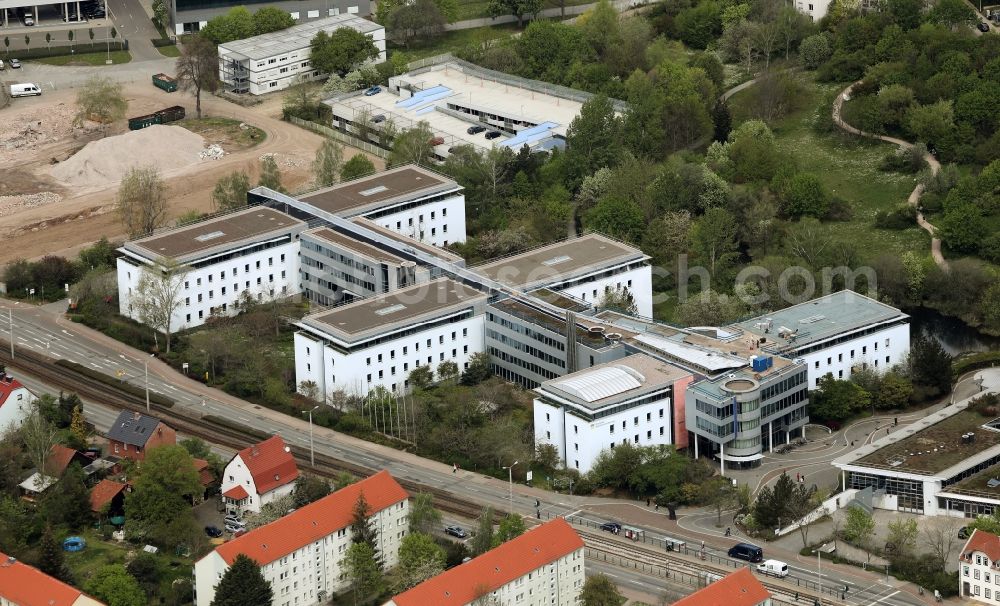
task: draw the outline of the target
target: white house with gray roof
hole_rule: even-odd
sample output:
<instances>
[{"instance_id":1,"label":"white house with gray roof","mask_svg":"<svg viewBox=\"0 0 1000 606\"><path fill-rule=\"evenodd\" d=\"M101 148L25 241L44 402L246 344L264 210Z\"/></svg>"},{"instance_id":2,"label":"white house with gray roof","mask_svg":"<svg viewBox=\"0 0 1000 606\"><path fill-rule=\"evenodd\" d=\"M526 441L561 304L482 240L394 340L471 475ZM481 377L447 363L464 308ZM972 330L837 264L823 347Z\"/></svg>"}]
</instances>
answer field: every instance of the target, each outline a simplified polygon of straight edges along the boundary
<instances>
[{"instance_id":1,"label":"white house with gray roof","mask_svg":"<svg viewBox=\"0 0 1000 606\"><path fill-rule=\"evenodd\" d=\"M326 76L310 64L310 42L321 30L330 34L341 28L351 28L368 36L379 50L375 63L386 61L385 30L383 26L353 14L341 14L293 26L287 29L220 44L218 48L219 62L219 77L225 87L234 92L259 95L284 89L303 80L311 80Z\"/></svg>"}]
</instances>

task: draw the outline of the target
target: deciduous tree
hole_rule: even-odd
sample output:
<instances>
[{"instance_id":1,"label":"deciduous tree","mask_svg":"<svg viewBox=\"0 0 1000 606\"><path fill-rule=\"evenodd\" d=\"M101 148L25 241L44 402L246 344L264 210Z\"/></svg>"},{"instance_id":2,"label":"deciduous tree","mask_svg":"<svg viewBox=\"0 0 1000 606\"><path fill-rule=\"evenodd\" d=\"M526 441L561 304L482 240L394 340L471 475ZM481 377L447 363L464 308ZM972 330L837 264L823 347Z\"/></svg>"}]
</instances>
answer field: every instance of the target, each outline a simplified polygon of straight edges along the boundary
<instances>
[{"instance_id":1,"label":"deciduous tree","mask_svg":"<svg viewBox=\"0 0 1000 606\"><path fill-rule=\"evenodd\" d=\"M148 235L166 223L166 189L156 166L133 166L127 170L120 183L116 201L116 209L130 238L136 238Z\"/></svg>"},{"instance_id":2,"label":"deciduous tree","mask_svg":"<svg viewBox=\"0 0 1000 606\"><path fill-rule=\"evenodd\" d=\"M874 535L875 527L875 522L871 515L861 507L856 506L849 506L846 513L846 520L844 528L845 539L862 548L867 550ZM868 555L870 560L870 552Z\"/></svg>"},{"instance_id":3,"label":"deciduous tree","mask_svg":"<svg viewBox=\"0 0 1000 606\"><path fill-rule=\"evenodd\" d=\"M444 549L439 546L430 535L420 532L411 532L402 539L399 550L399 561L395 586L396 592L402 592L444 571L446 555Z\"/></svg>"},{"instance_id":4,"label":"deciduous tree","mask_svg":"<svg viewBox=\"0 0 1000 606\"><path fill-rule=\"evenodd\" d=\"M587 577L580 595L581 606L620 606L625 600L614 583L606 576L602 574L599 574Z\"/></svg>"},{"instance_id":5,"label":"deciduous tree","mask_svg":"<svg viewBox=\"0 0 1000 606\"><path fill-rule=\"evenodd\" d=\"M417 0L412 3L406 3L394 10L388 18L387 29L389 38L405 48L412 40L418 40L422 42L434 39L444 33L444 28L447 20L433 0Z\"/></svg>"},{"instance_id":6,"label":"deciduous tree","mask_svg":"<svg viewBox=\"0 0 1000 606\"><path fill-rule=\"evenodd\" d=\"M377 558L375 549L368 543L363 542L352 544L347 550L344 557L341 561L341 566L351 585L355 604L373 594L380 593L384 582L381 566Z\"/></svg>"},{"instance_id":7,"label":"deciduous tree","mask_svg":"<svg viewBox=\"0 0 1000 606\"><path fill-rule=\"evenodd\" d=\"M429 534L442 523L442 515L434 506L433 499L433 495L429 493L417 493L411 502L408 517L409 527L411 533L422 533Z\"/></svg>"},{"instance_id":8,"label":"deciduous tree","mask_svg":"<svg viewBox=\"0 0 1000 606\"><path fill-rule=\"evenodd\" d=\"M274 155L272 154L266 154L261 158L260 177L258 183L259 186L263 186L282 193L286 193L281 183L281 174Z\"/></svg>"},{"instance_id":9,"label":"deciduous tree","mask_svg":"<svg viewBox=\"0 0 1000 606\"><path fill-rule=\"evenodd\" d=\"M420 120L415 127L403 131L396 135L392 143L392 149L388 161L388 167L395 167L411 163L426 166L433 160L433 147L431 143L434 138L434 134L428 122Z\"/></svg>"},{"instance_id":10,"label":"deciduous tree","mask_svg":"<svg viewBox=\"0 0 1000 606\"><path fill-rule=\"evenodd\" d=\"M379 51L372 40L364 34L351 28L344 27L336 30L332 33L320 30L310 42L310 63L321 73L343 75L352 70L364 62L379 56Z\"/></svg>"},{"instance_id":11,"label":"deciduous tree","mask_svg":"<svg viewBox=\"0 0 1000 606\"><path fill-rule=\"evenodd\" d=\"M497 531L493 538L493 547L497 547L501 544L517 537L524 533L526 529L524 520L519 514L513 513L510 513L501 520Z\"/></svg>"},{"instance_id":12,"label":"deciduous tree","mask_svg":"<svg viewBox=\"0 0 1000 606\"><path fill-rule=\"evenodd\" d=\"M143 267L136 287L126 302L141 322L156 331L160 331L165 335L166 345L166 353L170 352L173 327L173 315L180 306L183 300L181 296L183 282L189 268L171 259L164 259L158 267Z\"/></svg>"},{"instance_id":13,"label":"deciduous tree","mask_svg":"<svg viewBox=\"0 0 1000 606\"><path fill-rule=\"evenodd\" d=\"M533 17L537 15L542 6L542 0L490 0L488 7L489 15L494 18L505 15L514 15L518 20L518 27L523 27L524 23L524 18L527 14Z\"/></svg>"},{"instance_id":14,"label":"deciduous tree","mask_svg":"<svg viewBox=\"0 0 1000 606\"><path fill-rule=\"evenodd\" d=\"M227 212L243 208L247 205L247 192L251 189L249 178L245 171L239 170L222 177L216 184L212 192L212 198L215 208L223 212Z\"/></svg>"},{"instance_id":15,"label":"deciduous tree","mask_svg":"<svg viewBox=\"0 0 1000 606\"><path fill-rule=\"evenodd\" d=\"M487 506L482 511L477 521L477 528L468 544L471 552L474 556L482 555L493 548L494 534L493 522L494 512L492 507Z\"/></svg>"},{"instance_id":16,"label":"deciduous tree","mask_svg":"<svg viewBox=\"0 0 1000 606\"><path fill-rule=\"evenodd\" d=\"M300 508L325 497L331 493L331 488L329 482L325 479L320 477L302 473L296 481L292 494L294 508Z\"/></svg>"},{"instance_id":17,"label":"deciduous tree","mask_svg":"<svg viewBox=\"0 0 1000 606\"><path fill-rule=\"evenodd\" d=\"M109 564L97 569L84 585L84 590L91 595L109 606L145 606L147 602L147 597L136 579L128 574L124 566L120 564Z\"/></svg>"},{"instance_id":18,"label":"deciduous tree","mask_svg":"<svg viewBox=\"0 0 1000 606\"><path fill-rule=\"evenodd\" d=\"M317 151L313 164L313 171L316 185L320 187L328 187L334 184L341 169L343 151L341 145L333 139L326 138Z\"/></svg>"},{"instance_id":19,"label":"deciduous tree","mask_svg":"<svg viewBox=\"0 0 1000 606\"><path fill-rule=\"evenodd\" d=\"M79 126L86 120L92 120L100 123L102 129L106 129L107 124L124 117L128 106L128 101L123 97L121 85L112 79L95 75L90 78L78 92L76 100L78 109L73 123Z\"/></svg>"},{"instance_id":20,"label":"deciduous tree","mask_svg":"<svg viewBox=\"0 0 1000 606\"><path fill-rule=\"evenodd\" d=\"M203 490L191 456L182 446L171 445L151 448L146 453L132 492L126 495L125 510L130 522L127 529L133 537L155 540L169 546L185 543L200 535L188 499L200 500Z\"/></svg>"},{"instance_id":21,"label":"deciduous tree","mask_svg":"<svg viewBox=\"0 0 1000 606\"><path fill-rule=\"evenodd\" d=\"M377 171L374 164L365 154L357 153L344 163L340 170L340 181L348 181L373 174Z\"/></svg>"},{"instance_id":22,"label":"deciduous tree","mask_svg":"<svg viewBox=\"0 0 1000 606\"><path fill-rule=\"evenodd\" d=\"M196 113L198 118L202 117L201 104L201 96L202 92L214 93L220 86L218 52L215 44L209 39L200 34L193 35L182 45L181 54L177 61L176 69L177 77L180 87L184 90L193 90L196 101ZM343 28L337 31L355 31L348 28Z\"/></svg>"}]
</instances>

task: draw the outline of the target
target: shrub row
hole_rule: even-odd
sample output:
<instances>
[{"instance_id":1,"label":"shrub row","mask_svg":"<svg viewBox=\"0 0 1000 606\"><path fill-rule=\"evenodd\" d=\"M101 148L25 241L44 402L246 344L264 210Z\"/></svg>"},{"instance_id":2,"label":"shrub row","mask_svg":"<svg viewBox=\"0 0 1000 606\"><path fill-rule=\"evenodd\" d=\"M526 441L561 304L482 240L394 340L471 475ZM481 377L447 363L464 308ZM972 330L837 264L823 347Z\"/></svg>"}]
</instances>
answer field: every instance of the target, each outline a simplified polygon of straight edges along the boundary
<instances>
[{"instance_id":1,"label":"shrub row","mask_svg":"<svg viewBox=\"0 0 1000 606\"><path fill-rule=\"evenodd\" d=\"M231 420L224 417L213 415L204 415L202 420L217 424L232 430L246 433L257 439L263 440L269 438L271 435L265 432Z\"/></svg>"},{"instance_id":2,"label":"shrub row","mask_svg":"<svg viewBox=\"0 0 1000 606\"><path fill-rule=\"evenodd\" d=\"M110 386L114 387L131 395L144 398L145 396L145 389L141 387L121 381L115 377L110 376L72 361L63 359L58 359L55 364L61 366ZM150 392L150 403L160 407L169 409L176 403L173 399L158 393Z\"/></svg>"},{"instance_id":3,"label":"shrub row","mask_svg":"<svg viewBox=\"0 0 1000 606\"><path fill-rule=\"evenodd\" d=\"M75 54L106 52L108 50L108 46L106 42L95 42L93 43L83 43L75 44L71 47L65 46L53 46L49 48L34 48L23 50L19 50L14 53L17 58L23 60L60 56ZM111 50L128 50L128 41L123 39L111 40Z\"/></svg>"},{"instance_id":4,"label":"shrub row","mask_svg":"<svg viewBox=\"0 0 1000 606\"><path fill-rule=\"evenodd\" d=\"M169 38L156 38L151 40L152 46L159 48L171 46L175 46L176 42Z\"/></svg>"},{"instance_id":5,"label":"shrub row","mask_svg":"<svg viewBox=\"0 0 1000 606\"><path fill-rule=\"evenodd\" d=\"M996 366L1000 363L1000 351L987 351L966 356L954 361L952 367L953 376L956 378L969 371Z\"/></svg>"}]
</instances>

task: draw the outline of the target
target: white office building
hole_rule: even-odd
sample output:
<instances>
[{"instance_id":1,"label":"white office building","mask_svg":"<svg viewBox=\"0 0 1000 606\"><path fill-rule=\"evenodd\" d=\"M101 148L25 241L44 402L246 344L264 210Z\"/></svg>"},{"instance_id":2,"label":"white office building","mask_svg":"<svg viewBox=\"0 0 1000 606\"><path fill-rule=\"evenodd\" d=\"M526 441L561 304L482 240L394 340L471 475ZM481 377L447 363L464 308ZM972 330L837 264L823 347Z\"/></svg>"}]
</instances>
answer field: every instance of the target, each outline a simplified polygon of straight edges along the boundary
<instances>
[{"instance_id":1,"label":"white office building","mask_svg":"<svg viewBox=\"0 0 1000 606\"><path fill-rule=\"evenodd\" d=\"M321 31L332 33L341 28L351 28L369 36L380 52L374 62L386 61L384 27L354 14L340 14L296 25L287 29L220 44L218 48L219 62L219 77L224 86L233 92L259 95L284 89L297 83L326 76L312 65L309 58L311 40Z\"/></svg>"},{"instance_id":2,"label":"white office building","mask_svg":"<svg viewBox=\"0 0 1000 606\"><path fill-rule=\"evenodd\" d=\"M484 603L500 606L577 606L585 579L585 547L582 539L563 518L557 517L551 521L537 526L489 551L442 573L392 598L383 606L467 606Z\"/></svg>"},{"instance_id":3,"label":"white office building","mask_svg":"<svg viewBox=\"0 0 1000 606\"><path fill-rule=\"evenodd\" d=\"M739 323L725 329L733 334L754 340L762 353L779 355L793 359L803 359L808 366L808 384L810 389L817 387L821 377L829 373L836 379L849 379L855 368L871 368L879 372L884 372L905 361L910 348L909 316L897 309L873 299L849 290L844 290Z\"/></svg>"},{"instance_id":4,"label":"white office building","mask_svg":"<svg viewBox=\"0 0 1000 606\"><path fill-rule=\"evenodd\" d=\"M548 444L555 446L565 467L588 473L600 451L622 444L641 446L669 445L674 443L673 426L676 400L682 407L686 388L694 378L691 374L644 354L635 354L613 362L585 369L544 383L535 390L534 411L535 440L537 445Z\"/></svg>"},{"instance_id":5,"label":"white office building","mask_svg":"<svg viewBox=\"0 0 1000 606\"><path fill-rule=\"evenodd\" d=\"M408 375L419 366L429 366L435 370L444 361L454 362L460 372L466 369L472 355L484 351L484 307L488 295L445 277L434 281L395 291L388 295L359 301L307 316L295 324L300 329L294 336L297 386L303 391L303 382L310 382L324 397L338 391L363 396L380 385L396 394L409 390Z\"/></svg>"},{"instance_id":6,"label":"white office building","mask_svg":"<svg viewBox=\"0 0 1000 606\"><path fill-rule=\"evenodd\" d=\"M376 533L376 545L387 571L397 564L400 544L408 529L409 495L388 472L384 471L350 485L270 523L224 543L195 563L195 606L210 606L215 596L215 588L237 556L242 554L256 561L273 591L272 606L311 606L328 603L331 597L350 586L339 564L352 543L350 527L357 498L363 494L371 512L368 519Z\"/></svg>"},{"instance_id":7,"label":"white office building","mask_svg":"<svg viewBox=\"0 0 1000 606\"><path fill-rule=\"evenodd\" d=\"M180 268L171 278L154 278L167 281L176 289L178 303L172 315L171 331L199 326L214 314L233 314L240 298L244 293L259 300L269 300L299 293L299 235L307 225L286 214L267 208L255 207L179 228L166 230L147 237L125 243L119 250L117 265L120 313L142 323L141 303L135 299L143 273L150 272L154 276L163 276L166 267L175 264Z\"/></svg>"}]
</instances>

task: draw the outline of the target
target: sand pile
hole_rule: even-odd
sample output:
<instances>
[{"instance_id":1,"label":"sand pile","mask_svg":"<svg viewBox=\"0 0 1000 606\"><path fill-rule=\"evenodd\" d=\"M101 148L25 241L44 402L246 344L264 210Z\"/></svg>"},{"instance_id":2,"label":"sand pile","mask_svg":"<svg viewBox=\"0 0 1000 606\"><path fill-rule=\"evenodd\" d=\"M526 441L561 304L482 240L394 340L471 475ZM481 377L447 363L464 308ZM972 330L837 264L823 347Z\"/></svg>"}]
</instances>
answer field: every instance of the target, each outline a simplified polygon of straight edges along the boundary
<instances>
[{"instance_id":1,"label":"sand pile","mask_svg":"<svg viewBox=\"0 0 1000 606\"><path fill-rule=\"evenodd\" d=\"M54 178L70 186L83 187L97 187L109 185L120 180L127 170L133 166L153 165L157 167L161 174L190 166L199 162L199 154L206 144L201 136L179 126L154 125L146 128L91 142L65 161L53 167L50 172Z\"/></svg>"}]
</instances>

